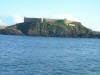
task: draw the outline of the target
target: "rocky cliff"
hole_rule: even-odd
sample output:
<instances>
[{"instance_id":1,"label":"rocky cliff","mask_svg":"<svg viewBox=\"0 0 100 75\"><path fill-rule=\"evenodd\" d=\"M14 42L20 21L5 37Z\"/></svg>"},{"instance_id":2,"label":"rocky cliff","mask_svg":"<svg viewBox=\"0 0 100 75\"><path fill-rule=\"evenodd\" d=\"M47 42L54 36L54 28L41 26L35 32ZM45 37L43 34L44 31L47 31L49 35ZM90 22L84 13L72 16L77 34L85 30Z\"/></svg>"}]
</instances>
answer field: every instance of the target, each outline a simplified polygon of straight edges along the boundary
<instances>
[{"instance_id":1,"label":"rocky cliff","mask_svg":"<svg viewBox=\"0 0 100 75\"><path fill-rule=\"evenodd\" d=\"M37 36L42 36L57 37L73 37L78 38L76 37L81 38L100 38L100 34L99 32L95 32L90 29L87 28L83 26L80 22L76 22L72 21L70 24L66 24L62 22L58 22L59 21L55 22L42 22L44 23L36 22L30 22L20 23L15 25L9 26L3 29L0 29L0 34L13 35L22 35Z\"/></svg>"}]
</instances>

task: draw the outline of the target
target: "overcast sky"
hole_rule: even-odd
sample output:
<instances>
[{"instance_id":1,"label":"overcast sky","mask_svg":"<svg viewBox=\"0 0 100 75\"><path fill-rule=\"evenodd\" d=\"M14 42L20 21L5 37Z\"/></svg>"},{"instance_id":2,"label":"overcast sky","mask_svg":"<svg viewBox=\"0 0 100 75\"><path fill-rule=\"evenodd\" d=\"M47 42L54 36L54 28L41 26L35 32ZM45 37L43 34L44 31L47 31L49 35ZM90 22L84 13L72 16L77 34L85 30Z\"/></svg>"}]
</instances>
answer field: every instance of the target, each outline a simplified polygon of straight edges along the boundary
<instances>
[{"instance_id":1,"label":"overcast sky","mask_svg":"<svg viewBox=\"0 0 100 75\"><path fill-rule=\"evenodd\" d=\"M0 25L11 25L17 23L23 22L23 17L37 17L54 18L66 18L72 20L79 21L85 26L94 30L99 31L100 31L100 0L0 0Z\"/></svg>"}]
</instances>

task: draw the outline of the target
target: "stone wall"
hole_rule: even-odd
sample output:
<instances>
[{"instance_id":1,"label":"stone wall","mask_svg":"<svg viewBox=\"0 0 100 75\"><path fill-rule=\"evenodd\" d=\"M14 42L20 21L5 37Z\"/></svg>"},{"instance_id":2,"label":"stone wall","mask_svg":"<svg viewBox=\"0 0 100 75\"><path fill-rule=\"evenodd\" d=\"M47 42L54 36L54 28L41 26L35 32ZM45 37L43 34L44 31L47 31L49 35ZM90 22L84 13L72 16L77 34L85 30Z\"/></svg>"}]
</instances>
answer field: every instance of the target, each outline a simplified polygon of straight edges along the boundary
<instances>
[{"instance_id":1,"label":"stone wall","mask_svg":"<svg viewBox=\"0 0 100 75\"><path fill-rule=\"evenodd\" d=\"M25 22L36 22L34 23L39 22L39 23L48 22L52 22L50 23L58 22L62 22L66 24L68 24L72 22L73 21L70 21L66 19L52 19L40 18L26 18L25 16L24 21Z\"/></svg>"},{"instance_id":2,"label":"stone wall","mask_svg":"<svg viewBox=\"0 0 100 75\"><path fill-rule=\"evenodd\" d=\"M39 24L42 20L42 18L24 18L24 22L39 22Z\"/></svg>"}]
</instances>

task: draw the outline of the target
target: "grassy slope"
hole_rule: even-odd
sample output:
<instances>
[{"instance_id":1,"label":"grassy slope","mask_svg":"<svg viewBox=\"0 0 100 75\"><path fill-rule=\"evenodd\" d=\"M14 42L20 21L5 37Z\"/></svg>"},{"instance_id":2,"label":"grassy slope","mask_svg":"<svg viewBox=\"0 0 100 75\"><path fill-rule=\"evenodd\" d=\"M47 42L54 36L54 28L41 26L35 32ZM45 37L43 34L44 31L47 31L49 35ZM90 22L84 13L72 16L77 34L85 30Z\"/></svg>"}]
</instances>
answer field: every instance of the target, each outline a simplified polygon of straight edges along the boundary
<instances>
[{"instance_id":1,"label":"grassy slope","mask_svg":"<svg viewBox=\"0 0 100 75\"><path fill-rule=\"evenodd\" d=\"M75 28L74 26L68 26L62 22L46 22L42 23L22 23L11 26L6 29L13 29L14 31L14 29L19 31L26 35L34 35L38 36L36 35L43 36L52 36L57 37L55 36L59 37L57 36L62 37L92 37L92 32L93 34L92 30L91 30L87 28L82 25L80 24L82 23L77 22L73 22L70 24L75 24Z\"/></svg>"},{"instance_id":2,"label":"grassy slope","mask_svg":"<svg viewBox=\"0 0 100 75\"><path fill-rule=\"evenodd\" d=\"M90 29L89 29L85 27L79 22L69 21L68 20L68 24L70 22L70 24L75 24L75 26L70 26L66 25L63 21L57 21L53 22L49 21L45 21L42 23L37 23L39 22L35 23L31 23L25 22L27 23L21 23L14 25L6 27L1 26L0 29L1 27L0 32L0 34L13 35L25 35L40 36L46 36L61 37L76 37L80 38L80 37L84 38L82 37L91 38L100 38L100 34L99 32L95 32Z\"/></svg>"},{"instance_id":3,"label":"grassy slope","mask_svg":"<svg viewBox=\"0 0 100 75\"><path fill-rule=\"evenodd\" d=\"M0 29L4 29L8 26L1 26L0 24Z\"/></svg>"}]
</instances>

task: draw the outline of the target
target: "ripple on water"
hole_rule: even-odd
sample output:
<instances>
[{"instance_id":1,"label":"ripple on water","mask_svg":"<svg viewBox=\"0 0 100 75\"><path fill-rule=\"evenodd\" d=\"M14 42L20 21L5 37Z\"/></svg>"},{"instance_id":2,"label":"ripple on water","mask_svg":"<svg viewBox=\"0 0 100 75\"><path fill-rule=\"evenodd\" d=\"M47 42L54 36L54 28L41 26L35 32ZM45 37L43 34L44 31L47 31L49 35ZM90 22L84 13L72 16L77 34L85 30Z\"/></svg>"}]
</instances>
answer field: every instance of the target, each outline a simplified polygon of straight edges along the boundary
<instances>
[{"instance_id":1,"label":"ripple on water","mask_svg":"<svg viewBox=\"0 0 100 75\"><path fill-rule=\"evenodd\" d=\"M25 37L19 36L5 36L1 35L0 38L0 75L100 75L100 40L98 39L83 39L65 38L60 38L36 37L31 37L23 36Z\"/></svg>"}]
</instances>

